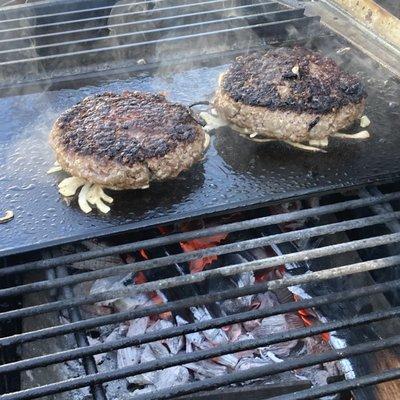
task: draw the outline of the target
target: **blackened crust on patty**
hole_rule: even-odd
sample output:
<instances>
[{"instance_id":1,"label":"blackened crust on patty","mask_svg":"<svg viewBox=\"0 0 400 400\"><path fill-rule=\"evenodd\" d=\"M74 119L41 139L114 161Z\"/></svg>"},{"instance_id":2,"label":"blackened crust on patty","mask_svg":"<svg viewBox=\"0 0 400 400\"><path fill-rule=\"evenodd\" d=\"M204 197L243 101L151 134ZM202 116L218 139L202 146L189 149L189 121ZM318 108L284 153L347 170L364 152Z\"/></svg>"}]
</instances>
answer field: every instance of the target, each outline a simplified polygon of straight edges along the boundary
<instances>
[{"instance_id":1,"label":"blackened crust on patty","mask_svg":"<svg viewBox=\"0 0 400 400\"><path fill-rule=\"evenodd\" d=\"M138 92L125 92L121 94L111 93L104 93L86 98L62 114L55 123L58 133L58 144L67 152L71 152L81 156L89 156L104 160L111 160L125 166L130 166L155 157L159 159L185 143L193 143L201 132L199 125L192 117L188 108L182 105L169 102L163 95Z\"/></svg>"},{"instance_id":2,"label":"blackened crust on patty","mask_svg":"<svg viewBox=\"0 0 400 400\"><path fill-rule=\"evenodd\" d=\"M280 48L269 51L263 55L259 54L253 54L237 58L224 76L221 86L224 92L237 102L252 106L259 106L274 110L301 112L307 112L315 114L323 114L334 111L351 103L361 103L367 96L363 85L358 78L343 72L333 60L315 52L300 47L290 48Z\"/></svg>"},{"instance_id":3,"label":"blackened crust on patty","mask_svg":"<svg viewBox=\"0 0 400 400\"><path fill-rule=\"evenodd\" d=\"M64 113L55 123L50 134L49 141L63 170L74 176L110 189L128 189L147 188L152 181L160 181L173 178L190 168L203 157L204 152L205 134L201 126L192 116L187 107L169 102L161 95L136 92L125 92L121 94L106 93L85 99Z\"/></svg>"}]
</instances>

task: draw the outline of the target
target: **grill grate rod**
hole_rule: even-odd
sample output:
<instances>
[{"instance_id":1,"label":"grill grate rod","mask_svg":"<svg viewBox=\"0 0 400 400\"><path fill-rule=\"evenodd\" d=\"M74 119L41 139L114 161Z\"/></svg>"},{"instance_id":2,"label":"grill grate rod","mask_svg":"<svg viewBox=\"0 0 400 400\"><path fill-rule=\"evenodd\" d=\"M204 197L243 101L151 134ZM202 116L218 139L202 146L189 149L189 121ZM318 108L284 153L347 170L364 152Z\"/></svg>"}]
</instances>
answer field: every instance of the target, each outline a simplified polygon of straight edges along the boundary
<instances>
[{"instance_id":1,"label":"grill grate rod","mask_svg":"<svg viewBox=\"0 0 400 400\"><path fill-rule=\"evenodd\" d=\"M390 370L377 374L371 374L359 378L351 379L319 387L314 387L307 390L302 390L295 393L286 394L286 395L269 398L269 400L302 400L319 398L323 396L333 395L342 392L363 387L374 385L394 380L400 378L400 368Z\"/></svg>"},{"instance_id":2,"label":"grill grate rod","mask_svg":"<svg viewBox=\"0 0 400 400\"><path fill-rule=\"evenodd\" d=\"M66 21L60 21L59 23L55 23L42 25L34 25L35 27L50 26L56 26L63 23L74 22L80 22L91 21L97 19L102 19L111 17L135 14L149 13L163 11L167 11L189 7L193 7L201 5L206 5L218 3L223 3L227 0L209 0L194 3L172 6L155 9L139 11L132 13L125 13L117 14L95 18L78 19L74 19ZM78 13L99 11L103 10L112 9L134 5L148 5L148 0L140 1L130 3L118 4L108 6L77 10L66 11L64 12L47 14L26 16L18 18L0 20L0 24L4 23L20 21L26 21L31 19L35 19L49 17L70 15ZM280 5L275 1L270 1L270 3ZM167 0L158 0L157 3L163 2Z\"/></svg>"},{"instance_id":3,"label":"grill grate rod","mask_svg":"<svg viewBox=\"0 0 400 400\"><path fill-rule=\"evenodd\" d=\"M155 391L149 394L135 396L135 400L150 400L167 399L171 397L176 396L195 393L204 390L214 389L231 384L242 382L287 371L346 358L361 354L370 353L400 345L400 336L396 336L391 338L378 340L318 354L314 354L296 358L263 367L252 368L249 370L233 373L188 384L170 388L166 390ZM53 394L82 387L87 386L93 383L102 383L117 379L124 378L137 373L139 366L130 366L117 370L76 378L18 392L11 393L0 396L0 400L15 400L30 399ZM157 364L156 369L165 368L164 364L169 366L173 357L179 364L183 364L179 359L185 356L174 356L145 364ZM219 349L212 349L186 354L184 360L189 360L195 357L196 353L211 353ZM244 344L240 342L230 344L230 346L241 346ZM144 363L139 371L146 372L147 368L143 368ZM309 330L313 328L300 328L303 330ZM277 341L282 341L278 337ZM366 317L361 315L359 318ZM314 328L320 328L320 325Z\"/></svg>"},{"instance_id":4,"label":"grill grate rod","mask_svg":"<svg viewBox=\"0 0 400 400\"><path fill-rule=\"evenodd\" d=\"M237 372L222 376L184 385L173 387L169 389L157 391L147 394L135 396L135 400L157 400L166 399L174 396L195 393L207 389L216 389L222 386L226 386L233 383L237 383L265 376L287 371L346 358L361 354L369 353L390 348L400 344L400 336L396 336L391 338L379 340L352 346L315 355L309 355L292 359L287 361L262 367L253 368L247 371Z\"/></svg>"},{"instance_id":5,"label":"grill grate rod","mask_svg":"<svg viewBox=\"0 0 400 400\"><path fill-rule=\"evenodd\" d=\"M257 28L279 27L281 26L292 25L296 27L304 27L309 22L319 20L319 17L302 17L304 18L293 19L274 22L269 22L224 29L208 32L196 33L185 35L158 39L134 43L122 44L111 46L65 53L54 54L23 59L1 62L0 66L12 65L34 61L40 61L64 58L67 57L88 54L98 53L106 51L138 47L145 45L160 44L201 37L207 37L220 34L247 30Z\"/></svg>"},{"instance_id":6,"label":"grill grate rod","mask_svg":"<svg viewBox=\"0 0 400 400\"><path fill-rule=\"evenodd\" d=\"M94 358L91 356L82 357L82 361L86 374L97 374L98 370ZM92 384L90 387L95 400L107 400L107 398L104 389L101 384ZM76 331L74 334L77 345L82 348L89 345L88 339L84 333L80 331ZM82 319L79 308L68 308L68 314L72 322L78 322ZM66 286L61 289L62 295L66 298L73 298L74 294L72 288L68 286ZM56 276L62 277L67 275L67 270L63 267L57 267L54 272Z\"/></svg>"},{"instance_id":7,"label":"grill grate rod","mask_svg":"<svg viewBox=\"0 0 400 400\"><path fill-rule=\"evenodd\" d=\"M233 324L272 316L333 303L340 302L384 292L396 288L400 285L400 280L389 282L351 290L278 305L271 309L254 310L218 318L184 325L159 331L90 346L77 349L67 350L53 354L36 357L7 364L0 366L0 373L8 373L45 366L83 357L107 352L130 346L135 346L159 340L214 328L219 328ZM314 329L323 329L330 331L396 317L400 312L400 308L368 314L345 320L308 327L305 336L295 336L297 338L324 333ZM146 309L133 311L117 322L134 319L149 315ZM281 342L294 339L295 332L300 335L300 329L279 336ZM73 328L63 334L94 327L95 326L84 327L72 322ZM187 307L205 304L205 300L200 302L185 298ZM168 307L168 311L185 308L183 304L178 308ZM268 336L268 340L273 340L272 336ZM271 341L266 344L273 344Z\"/></svg>"},{"instance_id":8,"label":"grill grate rod","mask_svg":"<svg viewBox=\"0 0 400 400\"><path fill-rule=\"evenodd\" d=\"M0 269L0 277L3 276L16 273L21 273L50 268L59 265L67 264L112 255L133 252L145 248L152 248L200 238L214 235L222 233L230 233L272 225L280 224L297 220L315 217L332 213L340 212L400 199L400 192L396 192L374 197L358 199L291 212L274 215L243 221L231 223L203 229L157 237L153 239L144 240L138 242L115 246L99 250L88 251L80 253L31 262Z\"/></svg>"},{"instance_id":9,"label":"grill grate rod","mask_svg":"<svg viewBox=\"0 0 400 400\"><path fill-rule=\"evenodd\" d=\"M394 210L390 203L386 202L382 204L373 205L370 207L375 214L380 214L388 212L395 211ZM369 188L359 189L359 197L372 197L383 193L376 187L371 187ZM385 224L391 232L400 232L400 222L396 220L394 221L390 221Z\"/></svg>"},{"instance_id":10,"label":"grill grate rod","mask_svg":"<svg viewBox=\"0 0 400 400\"><path fill-rule=\"evenodd\" d=\"M76 40L34 46L34 49L38 49L77 44L107 40L111 40L122 37L126 37L156 33L167 31L173 31L183 29L222 23L236 21L241 21L247 18L268 17L275 17L286 16L290 18L303 16L303 9L299 8L287 11L277 11L266 13L264 12L251 14L247 14L231 17L187 24L170 26L161 28L117 34L110 36L101 36ZM18 48L5 50L1 50L0 54L9 53L13 53L26 50L32 50L32 47L26 47L22 48Z\"/></svg>"},{"instance_id":11,"label":"grill grate rod","mask_svg":"<svg viewBox=\"0 0 400 400\"><path fill-rule=\"evenodd\" d=\"M270 398L269 400L302 400L319 398L323 396L333 395L341 392L368 386L375 385L400 378L400 368L390 370L377 374L372 374L357 378L343 381L319 387L314 387L307 390L302 390L296 393L292 393Z\"/></svg>"},{"instance_id":12,"label":"grill grate rod","mask_svg":"<svg viewBox=\"0 0 400 400\"><path fill-rule=\"evenodd\" d=\"M400 263L400 255L380 259L362 262L335 268L329 270L312 272L302 275L273 280L265 283L265 290L275 290L283 287L287 287L307 283L330 279L360 272L370 271L384 268L396 265ZM66 326L62 325L57 327L43 328L45 329L19 334L4 338L0 338L0 346L3 346L41 339L58 335L61 330L64 333L76 328L70 324ZM163 280L158 281L159 289L164 289ZM268 268L269 266L264 267Z\"/></svg>"},{"instance_id":13,"label":"grill grate rod","mask_svg":"<svg viewBox=\"0 0 400 400\"><path fill-rule=\"evenodd\" d=\"M12 38L0 40L0 43L5 42L7 43L15 41L30 40L39 38L56 36L74 33L82 33L101 29L105 29L124 26L140 25L151 22L151 23L180 18L207 15L224 11L232 11L250 8L256 8L267 5L272 3L259 3L251 5L234 7L201 12L181 15L177 15L152 19L142 20L115 24L101 25L93 27L57 32ZM294 11L298 12L299 11L304 12L304 8L294 8L294 9L275 11L277 10L265 11L255 15L242 15L238 17L266 16L277 13L284 15L286 14L291 15ZM133 32L128 33L131 35L133 34L144 33L159 32L176 27L187 27L196 26L200 23L196 24L176 25L163 28ZM122 35L114 35L101 36L94 38L87 38L85 40L92 41L99 38L104 39L104 38L113 39ZM77 41L61 42L67 44L79 43L83 41L83 40L75 40ZM214 21L221 22L229 20L229 18L224 18ZM32 50L32 47L27 47L25 48L19 48L19 50ZM34 46L35 49L45 47L50 45L40 45L42 46ZM51 45L56 45L60 43L52 43Z\"/></svg>"},{"instance_id":14,"label":"grill grate rod","mask_svg":"<svg viewBox=\"0 0 400 400\"><path fill-rule=\"evenodd\" d=\"M395 212L364 218L330 224L253 239L243 241L170 256L117 266L110 268L92 271L62 278L57 278L51 281L41 281L0 290L0 298L22 295L22 294L60 287L71 284L75 284L96 279L127 273L134 273L172 264L190 261L212 255L218 255L251 249L291 241L325 235L372 225L399 217L400 212ZM325 256L392 243L400 241L400 233L394 233L370 238L313 249L300 251L296 253L283 255L236 265L226 266L213 270L204 271L197 273L156 282L149 282L127 289L126 293L138 293L151 290L159 290L163 281L164 288L200 282L208 277L224 275L229 276L246 271L253 271L269 267L276 267L282 264L300 261L306 258L319 258ZM94 295L93 300L99 301L98 295ZM87 295L86 299L93 298ZM125 291L121 290L120 294Z\"/></svg>"}]
</instances>

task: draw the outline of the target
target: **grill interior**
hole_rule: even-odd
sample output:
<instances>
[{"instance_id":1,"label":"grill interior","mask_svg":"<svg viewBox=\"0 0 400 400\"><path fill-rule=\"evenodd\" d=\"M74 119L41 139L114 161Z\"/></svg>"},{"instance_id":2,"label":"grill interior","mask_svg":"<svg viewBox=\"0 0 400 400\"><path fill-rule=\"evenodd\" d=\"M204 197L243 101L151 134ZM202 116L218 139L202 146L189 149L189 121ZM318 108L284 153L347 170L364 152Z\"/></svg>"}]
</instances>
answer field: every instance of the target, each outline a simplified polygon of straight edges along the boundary
<instances>
[{"instance_id":1,"label":"grill interior","mask_svg":"<svg viewBox=\"0 0 400 400\"><path fill-rule=\"evenodd\" d=\"M363 387L400 378L400 369L382 367L382 359L394 358L400 341L396 328L400 308L396 300L400 280L395 267L400 260L397 250L399 241L400 192L394 187L366 189L345 195L331 195L320 198L320 204L273 215L269 207L242 213L235 222L224 222L224 216L207 228L161 235L146 231L107 239L114 244L100 249L66 254L62 248L54 248L42 253L43 259L29 261L34 255L4 260L6 264L0 271L3 287L0 291L3 306L0 343L5 359L0 368L3 387L18 391L1 395L1 399L31 399L90 386L93 399L106 399L104 385L113 380L237 352L327 332L333 337L345 339L353 336L352 342L344 348L286 359L281 362L134 396L135 399L161 399L192 394L201 397L207 391L334 360L349 360L356 372L355 376L318 387L296 387L292 394L288 385L260 393L250 386L241 389L268 399L307 399L340 392L362 393ZM327 307L333 312L324 322L259 338L221 344L212 348L173 356L109 371L97 372L94 355L132 346L303 309L322 310ZM90 345L87 336L94 328L164 313L181 311L195 306L212 304L218 301L246 296L287 287L302 287L312 295L298 301L185 324L154 332ZM284 264L288 272L283 278L209 293L111 314L82 319L83 307L97 302L177 287L182 294L183 288L215 278L222 279L245 272L277 268ZM141 271L158 271L161 267L174 265L209 256L227 254L267 246L279 249L278 254L267 258L184 275L162 278L134 285L131 280L122 288L82 296L73 291L76 285L105 277L134 275ZM66 380L57 381L19 391L16 387L16 374L39 368L39 376L46 376L49 366L75 359L82 359L85 374ZM132 253L143 249L162 252L160 257L92 271L75 270L70 265L88 260L92 263L106 256ZM226 232L231 240L218 246L177 254L163 252L170 244L207 237ZM21 346L37 347L40 342L74 334L75 346L25 359L21 356ZM379 307L364 307L348 317L345 312L335 313L336 304L344 309L360 300L380 297L384 292L388 295ZM50 326L45 316L68 310L69 323ZM26 317L38 321L34 330L22 332L11 331L22 324ZM26 295L39 299L47 298L46 302L29 306L20 305ZM296 229L282 230L282 224L300 220L307 221ZM342 255L357 254L358 262L343 262ZM357 337L357 328L368 333L367 337ZM314 245L298 247L306 239L310 239ZM230 386L230 390L236 396L239 389ZM312 204L306 198L302 204ZM357 281L362 275L367 280ZM356 281L365 283L351 286ZM42 298L39 293L48 293Z\"/></svg>"},{"instance_id":2,"label":"grill interior","mask_svg":"<svg viewBox=\"0 0 400 400\"><path fill-rule=\"evenodd\" d=\"M4 226L0 240L0 350L0 399L31 399L36 398L113 400L110 387L121 389L117 399L151 400L172 398L230 400L242 396L254 399L295 400L325 396L324 400L364 400L397 398L399 376L399 294L400 188L397 183L340 193L336 190L378 182L392 182L399 177L397 143L399 85L390 52L388 65L362 53L354 38L343 39L319 23L320 18L295 1L241 0L135 1L86 0L45 2L0 10L0 106L4 122L0 128L0 162L5 165L0 176L0 202L15 210L16 219ZM75 206L62 204L55 190L57 178L45 174L53 159L45 144L50 127L57 114L87 95L108 90L166 91L172 99L186 104L211 98L218 76L235 55L275 45L292 45L298 43L325 53L365 81L370 97L366 111L372 122L372 139L364 143L332 143L329 154L304 154L275 143L264 147L249 143L224 128L213 136L205 161L175 181L156 185L147 191L118 194L111 215L83 215ZM301 315L306 309L315 312L322 319L276 333L234 341L110 369L97 361L101 355L216 329L231 329L234 325L293 313ZM133 378L152 372L328 334L329 346L248 369L192 381L137 394ZM190 320L192 307L218 308L220 302L282 291L293 294L290 301L271 307L263 307ZM132 325L145 317L160 318L164 314L190 315L186 322L150 332L116 336L100 343L93 335L101 329L127 323ZM217 258L261 248L269 250L268 257L218 265L191 273L181 267L209 256ZM98 315L87 311L93 307L150 293L171 294L170 299ZM341 372L322 385L312 385L309 380L279 380L283 375L333 362ZM231 287L225 283L246 272L257 274L268 270L281 275L249 285ZM227 239L215 246L182 252L177 244L214 236L227 234ZM102 280L124 278L123 287L107 286L100 291L82 291ZM125 256L119 263L95 270L90 267L107 258ZM180 225L201 217L205 227L182 230ZM207 291L192 291L209 283L222 283ZM281 202L290 197L299 208L293 210ZM134 281L142 272L146 281ZM272 378L268 384L260 384L260 379ZM139 258L142 250L151 256Z\"/></svg>"},{"instance_id":3,"label":"grill interior","mask_svg":"<svg viewBox=\"0 0 400 400\"><path fill-rule=\"evenodd\" d=\"M286 39L295 28L298 35L307 31L310 24L319 18L304 15L304 8L287 6L275 1L225 0L175 2L170 0L148 1L96 1L82 2L52 2L40 5L30 5L18 10L10 9L3 11L0 23L0 73L4 80L26 83L58 79L65 81L78 74L92 75L97 71L125 70L135 70L138 65L159 62L180 62L183 57L195 57L258 46L268 41Z\"/></svg>"}]
</instances>

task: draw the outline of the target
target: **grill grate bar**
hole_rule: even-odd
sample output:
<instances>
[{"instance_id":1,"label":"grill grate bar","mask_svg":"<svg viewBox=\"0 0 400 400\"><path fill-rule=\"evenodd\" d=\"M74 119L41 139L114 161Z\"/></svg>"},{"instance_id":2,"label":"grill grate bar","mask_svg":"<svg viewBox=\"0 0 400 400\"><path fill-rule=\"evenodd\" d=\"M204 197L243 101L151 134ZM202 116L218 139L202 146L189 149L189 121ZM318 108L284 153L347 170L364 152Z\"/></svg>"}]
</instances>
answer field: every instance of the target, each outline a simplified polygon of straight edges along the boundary
<instances>
[{"instance_id":1,"label":"grill grate bar","mask_svg":"<svg viewBox=\"0 0 400 400\"><path fill-rule=\"evenodd\" d=\"M40 367L56 363L107 352L125 347L138 345L172 337L214 328L219 328L236 323L268 317L332 303L336 303L383 292L396 288L400 285L400 280L351 290L278 305L270 309L259 309L218 318L180 326L155 332L105 343L96 344L86 348L74 349L15 362L0 366L0 373L7 373ZM296 336L298 338L318 334L325 332L317 329L324 329L330 331L395 317L400 314L400 307L391 310L376 312L345 320L332 322L307 328L308 332L305 336ZM113 322L119 322L142 317L150 314L146 309L136 310L124 318ZM67 326L68 331L61 334L96 327L92 325L86 327L78 323L73 323ZM278 337L283 341L295 339L295 332L301 335L304 330L289 331L289 336L285 333ZM186 302L186 307L202 304L206 302L193 302L189 298ZM184 303L178 308L162 309L166 311L175 310L185 308ZM272 336L268 336L268 340L274 340ZM166 304L173 306L175 302ZM272 344L278 342L269 342L266 344ZM254 348L261 347L255 344ZM159 308L158 312L162 312Z\"/></svg>"},{"instance_id":2,"label":"grill grate bar","mask_svg":"<svg viewBox=\"0 0 400 400\"><path fill-rule=\"evenodd\" d=\"M166 7L155 9L139 11L131 13L125 13L117 14L95 18L74 19L66 21L61 21L58 23L52 23L33 26L36 27L58 26L64 23L81 22L90 21L98 19L111 18L118 16L139 14L173 10L202 5L208 5L227 2L224 0L209 0L207 1L201 1L193 3ZM74 10L58 13L26 16L19 18L6 19L0 20L0 24L19 21L25 21L33 19L58 16L62 16L80 13L98 11L123 7L126 7L132 5L144 5L148 4L148 0L144 1L141 1L129 3L112 5L108 6L91 8L87 9ZM277 1L270 1L269 3L278 5ZM167 0L157 0L158 3L162 2ZM23 30L27 28L19 28Z\"/></svg>"},{"instance_id":3,"label":"grill grate bar","mask_svg":"<svg viewBox=\"0 0 400 400\"><path fill-rule=\"evenodd\" d=\"M273 219L288 218L295 221L308 217L293 218L292 213L271 216L227 224L218 228L236 231L255 229L250 235L232 235L227 244L185 253L164 249L155 238L128 244L142 249L149 242L163 250L153 259L87 272L76 270L69 275L64 256L56 257L59 262L54 266L49 266L54 260L15 266L29 273L27 266L56 273L47 280L0 290L0 298L23 295L28 292L60 289L64 296L57 301L0 314L1 321L66 309L70 315L71 324L49 326L0 339L0 349L68 334L75 334L79 347L52 351L44 350L40 355L1 365L0 374L12 374L81 359L87 375L56 382L0 396L0 400L31 399L90 386L95 399L105 399L102 385L106 382L235 353L331 332L332 341L338 331L365 326L381 321L400 320L400 306L375 308L368 313L351 313L341 318L301 327L295 326L285 331L245 340L222 343L215 347L198 349L192 352L181 352L162 358L111 370L97 372L94 356L133 346L138 346L192 333L224 328L235 324L332 304L338 304L362 297L367 301L368 297L399 289L400 279L347 290L342 288L337 292L282 304L272 308L251 309L231 314L157 330L134 336L120 337L89 345L86 334L90 329L150 316L189 308L264 292L274 292L278 289L326 281L337 278L400 265L400 255L387 256L379 255L374 248L400 242L400 233L389 229L400 217L400 211L386 199L376 203L369 197L357 199L368 204L378 214L363 218L348 217L343 221L331 223L316 220L310 225L306 222L299 230L279 231ZM341 262L339 266L326 268L330 263L322 261L316 270L297 269L293 275L287 274L256 284L172 301L82 320L78 306L153 291L166 290L205 281L209 278L232 276L249 271L264 271L286 264L308 265L308 260L371 248L371 259L350 264L350 260ZM315 237L322 239L325 235L378 225L393 233L381 235L381 230L359 230L364 239L322 246L319 240L301 251L295 245L286 253L236 264L225 260L217 269L206 269L200 272L175 276L166 275L140 284L122 286L120 290L112 290L80 297L73 297L71 289L74 284L111 276L128 274L129 282L136 272L216 255L240 252L250 249ZM400 345L400 336L394 330L394 336L358 344L336 350L297 356L283 361L244 371L235 369L228 374L161 389L135 396L135 400L156 400L191 394L314 365L370 353ZM344 387L333 384L315 388L297 388L293 399L312 398L319 393L336 393L360 384L388 378L378 372L364 381L346 381ZM173 244L184 240L177 234L156 238ZM104 257L103 252L87 252L73 255L93 258ZM260 236L259 227L275 225L268 236ZM213 234L201 229L187 234L209 237ZM116 251L117 246L109 250L114 254L130 253L128 251ZM346 206L357 208L357 202L350 200ZM243 222L251 226L244 229Z\"/></svg>"},{"instance_id":4,"label":"grill grate bar","mask_svg":"<svg viewBox=\"0 0 400 400\"><path fill-rule=\"evenodd\" d=\"M135 396L135 400L151 400L166 399L176 396L195 393L203 390L214 389L234 383L244 382L249 380L309 366L342 359L361 354L370 353L400 345L400 335L388 339L384 339L347 347L343 349L300 357L263 367L252 368L249 370L238 372L234 372L230 374L170 388L166 390L155 391L149 394ZM131 366L116 370L58 382L36 388L29 389L19 392L11 393L0 396L0 400L16 400L31 399L61 392L87 386L93 383L102 383L136 374L137 366ZM214 349L191 353L187 356L186 360L190 359L198 353L212 352ZM156 369L165 368L159 359ZM173 357L165 359L165 364L169 363ZM232 346L239 346L243 343L233 343ZM148 371L143 367L141 371ZM307 330L313 328L301 328ZM181 356L173 356L177 359Z\"/></svg>"},{"instance_id":5,"label":"grill grate bar","mask_svg":"<svg viewBox=\"0 0 400 400\"><path fill-rule=\"evenodd\" d=\"M0 276L50 268L58 265L62 265L112 255L133 252L145 248L152 248L200 238L225 233L237 232L261 227L289 222L302 219L316 217L337 212L346 211L400 199L400 191L379 196L346 201L292 212L274 215L216 226L183 233L172 234L128 244L119 245L99 250L88 251L71 255L62 256L44 260L36 261L0 269Z\"/></svg>"},{"instance_id":6,"label":"grill grate bar","mask_svg":"<svg viewBox=\"0 0 400 400\"><path fill-rule=\"evenodd\" d=\"M285 287L314 282L340 277L360 272L370 271L384 268L396 265L400 263L400 255L390 257L357 263L340 267L329 269L331 270L311 272L307 274L274 280L265 283L265 290L274 290ZM54 336L58 335L57 329L64 333L71 329L75 328L70 323L69 328L63 325L55 328L53 327L31 332L24 333L5 338L0 338L0 346L15 344ZM168 279L158 281L158 287L151 290L163 289L166 286L162 284ZM265 262L269 259L259 260L267 268L272 267ZM289 263L294 261L280 262L278 265ZM172 285L168 287L174 287L173 280L168 280ZM245 267L248 266L244 263L239 265ZM175 280L180 279L175 277Z\"/></svg>"},{"instance_id":7,"label":"grill grate bar","mask_svg":"<svg viewBox=\"0 0 400 400\"><path fill-rule=\"evenodd\" d=\"M7 43L15 41L31 40L34 39L77 33L81 34L85 32L95 31L101 29L105 29L124 26L131 26L177 19L178 18L195 17L212 14L225 11L233 11L250 8L257 8L268 5L273 3L266 2L243 6L212 10L181 15L177 15L165 17L114 24L100 25L95 27L83 28L65 31L26 36L19 36L19 37L0 40L0 43L4 42ZM279 13L278 15L291 15L293 11L300 12L298 11L304 12L304 8L295 8L291 9L278 11L274 10L262 12L254 16L267 16ZM199 25L197 24L187 24L185 25L173 25L168 27L149 30L141 30L140 33L160 32L177 27L190 27ZM35 45L35 49L43 48L51 45L80 43L83 41L81 40L53 43L49 45ZM118 34L114 35L98 36L94 38L87 38L86 40L90 41L107 38L112 39L123 36ZM229 18L222 18L213 22L224 22L230 20ZM19 48L19 50L33 49L32 47ZM253 15L244 15L237 16L240 17L253 17ZM130 35L137 34L140 32L129 32ZM6 52L5 50L0 53Z\"/></svg>"},{"instance_id":8,"label":"grill grate bar","mask_svg":"<svg viewBox=\"0 0 400 400\"><path fill-rule=\"evenodd\" d=\"M134 43L122 44L98 48L65 53L53 54L45 56L39 56L30 58L15 60L1 62L0 66L15 65L22 63L33 62L65 58L71 56L81 56L87 54L96 54L107 51L124 49L156 44L173 42L188 39L218 35L225 33L236 32L258 28L263 28L266 33L266 29L271 27L276 28L291 25L295 27L304 27L310 22L319 20L319 17L304 17L302 18L285 20L276 22L269 22L243 26L217 30L209 32L196 33L178 36L174 37L151 40Z\"/></svg>"},{"instance_id":9,"label":"grill grate bar","mask_svg":"<svg viewBox=\"0 0 400 400\"><path fill-rule=\"evenodd\" d=\"M86 374L97 374L98 372L95 360L92 356L86 356L82 357L82 361ZM101 384L91 384L91 391L93 395L95 400L107 400L106 394ZM89 346L88 340L85 334L79 330L74 333L75 339L77 344L80 348ZM69 308L68 312L71 322L77 322L82 320L79 308ZM61 291L64 298L69 299L74 297L74 294L72 288L68 286L64 286ZM64 277L68 274L65 267L57 267L55 270L55 275L59 277Z\"/></svg>"},{"instance_id":10,"label":"grill grate bar","mask_svg":"<svg viewBox=\"0 0 400 400\"><path fill-rule=\"evenodd\" d=\"M221 386L226 386L233 383L237 383L265 376L318 364L338 360L357 355L369 353L390 348L400 344L400 336L396 336L392 338L374 341L347 347L343 349L323 353L316 355L308 355L268 366L253 368L249 370L241 372L235 372L224 376L188 384L154 392L147 394L135 396L135 400L159 400L175 396L195 393L207 389L216 389Z\"/></svg>"},{"instance_id":11,"label":"grill grate bar","mask_svg":"<svg viewBox=\"0 0 400 400\"><path fill-rule=\"evenodd\" d=\"M239 16L229 17L225 18L180 25L175 25L162 28L153 29L131 32L109 36L99 36L92 38L87 38L69 41L38 45L33 48L38 49L55 47L92 42L96 42L106 40L113 40L117 38L134 36L155 33L169 31L173 31L201 26L205 26L209 25L235 21L240 21L249 18L256 18L260 17L271 18L288 17L286 18L300 17L303 13L304 9L299 8L290 10L269 12L269 13L264 12L249 14L244 14ZM32 47L25 47L23 48L18 48L5 50L1 50L0 54L13 53L28 50L32 50ZM176 16L172 17L176 19ZM139 23L137 20L135 23ZM83 32L84 30L79 31Z\"/></svg>"},{"instance_id":12,"label":"grill grate bar","mask_svg":"<svg viewBox=\"0 0 400 400\"><path fill-rule=\"evenodd\" d=\"M390 203L385 202L382 204L371 205L370 207L375 214L382 214L387 212L394 211ZM375 187L360 189L359 192L360 197L373 197L377 195L381 195L383 193L379 189ZM389 221L385 224L391 232L400 232L400 225L399 221L395 220L396 221Z\"/></svg>"},{"instance_id":13,"label":"grill grate bar","mask_svg":"<svg viewBox=\"0 0 400 400\"><path fill-rule=\"evenodd\" d=\"M377 374L372 374L357 378L331 384L320 387L316 387L294 393L286 394L282 396L276 396L269 399L270 400L301 400L312 399L335 394L345 391L359 388L386 382L400 378L400 368L394 369Z\"/></svg>"},{"instance_id":14,"label":"grill grate bar","mask_svg":"<svg viewBox=\"0 0 400 400\"><path fill-rule=\"evenodd\" d=\"M124 273L134 273L172 264L203 258L207 256L225 254L279 243L325 235L372 225L400 217L400 212L395 212L374 216L330 224L253 239L170 256L117 266L110 268L87 272L63 278L57 278L52 281L41 281L0 290L0 298L21 295L25 293L50 289L116 275ZM206 277L223 275L230 276L245 271L254 271L258 269L269 267L276 267L283 263L298 262L306 257L315 258L366 248L379 246L400 241L400 232L379 237L375 237L308 250L300 251L296 253L273 257L263 260L259 260L239 265L224 266L216 270L203 271L198 273L157 282L148 282L127 290L124 294L141 292L160 289L163 281L164 288L203 281ZM97 295L93 295L93 301L100 301ZM118 293L120 297L122 291Z\"/></svg>"}]
</instances>

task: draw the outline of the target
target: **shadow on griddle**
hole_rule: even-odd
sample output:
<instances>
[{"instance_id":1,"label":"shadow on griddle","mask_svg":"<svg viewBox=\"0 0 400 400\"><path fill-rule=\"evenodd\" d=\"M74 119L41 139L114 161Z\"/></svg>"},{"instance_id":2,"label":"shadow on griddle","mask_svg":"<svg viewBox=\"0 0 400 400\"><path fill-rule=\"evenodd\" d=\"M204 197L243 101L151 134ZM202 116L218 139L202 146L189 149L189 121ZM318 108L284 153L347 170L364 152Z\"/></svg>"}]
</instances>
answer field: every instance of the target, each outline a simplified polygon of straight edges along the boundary
<instances>
[{"instance_id":1,"label":"shadow on griddle","mask_svg":"<svg viewBox=\"0 0 400 400\"><path fill-rule=\"evenodd\" d=\"M327 166L331 165L332 169L336 169L339 165L351 165L352 161L357 156L361 146L365 146L365 142L345 142L331 138L327 153L314 153L294 148L287 144L282 142L278 142L256 143L242 137L227 127L216 130L214 145L219 154L232 170L242 173L259 175L264 171L266 175L270 175L272 171L280 170L280 173L285 175L285 170L289 178L291 173L297 169L308 171L310 177L314 177L321 173L326 174ZM236 150L240 148L240 155Z\"/></svg>"},{"instance_id":2,"label":"shadow on griddle","mask_svg":"<svg viewBox=\"0 0 400 400\"><path fill-rule=\"evenodd\" d=\"M175 178L167 181L151 183L150 188L145 190L106 191L114 198L114 203L109 213L105 215L95 211L92 216L99 219L118 218L125 221L130 215L139 216L143 215L151 209L156 212L159 207L160 215L165 208L170 208L177 204L182 204L203 185L204 179L204 168L202 162L193 166L189 171L185 171ZM72 208L79 209L77 202L74 200L71 204ZM155 210L154 208L155 203L157 205ZM154 199L158 199L157 203Z\"/></svg>"}]
</instances>

